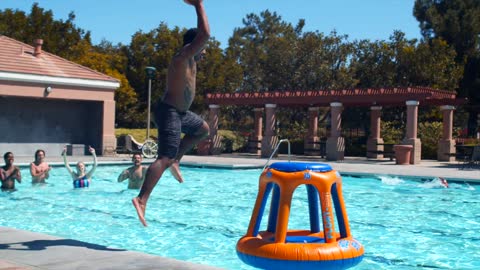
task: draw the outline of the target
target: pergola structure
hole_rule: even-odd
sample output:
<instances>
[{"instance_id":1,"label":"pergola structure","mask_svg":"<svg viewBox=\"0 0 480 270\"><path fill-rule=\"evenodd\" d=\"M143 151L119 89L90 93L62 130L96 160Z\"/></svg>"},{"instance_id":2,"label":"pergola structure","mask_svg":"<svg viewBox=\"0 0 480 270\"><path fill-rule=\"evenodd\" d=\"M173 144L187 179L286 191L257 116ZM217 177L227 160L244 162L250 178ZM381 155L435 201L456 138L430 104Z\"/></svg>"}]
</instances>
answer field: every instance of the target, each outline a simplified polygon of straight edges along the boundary
<instances>
[{"instance_id":1,"label":"pergola structure","mask_svg":"<svg viewBox=\"0 0 480 270\"><path fill-rule=\"evenodd\" d=\"M383 140L380 133L381 114L382 106L406 106L407 112L406 135L400 144L413 146L410 163L415 164L419 163L421 158L421 142L417 135L418 109L420 105L438 105L443 113L443 136L438 145L438 160L449 161L453 158L455 151L455 143L452 137L453 119L453 112L456 105L462 104L464 100L459 100L454 92L423 87L396 87L394 88L357 89L327 90L258 92L250 93L225 93L207 94L206 99L210 111L209 115L210 137L198 148L202 154L208 154L215 153L220 139L217 134L219 109L221 105L247 105L255 107L254 111L255 117L254 132L250 138L255 153L260 154L265 157L270 156L278 141L275 131L275 110L277 106L299 106L308 107L309 113L309 129L306 135L305 146L309 149L319 149L318 124L319 107L330 107L331 113L331 131L326 143L326 160L340 160L344 158L345 140L341 135L341 114L344 107L370 106L371 112L371 133L367 143L367 156L371 158L383 158ZM265 118L265 133L262 132L264 116Z\"/></svg>"}]
</instances>

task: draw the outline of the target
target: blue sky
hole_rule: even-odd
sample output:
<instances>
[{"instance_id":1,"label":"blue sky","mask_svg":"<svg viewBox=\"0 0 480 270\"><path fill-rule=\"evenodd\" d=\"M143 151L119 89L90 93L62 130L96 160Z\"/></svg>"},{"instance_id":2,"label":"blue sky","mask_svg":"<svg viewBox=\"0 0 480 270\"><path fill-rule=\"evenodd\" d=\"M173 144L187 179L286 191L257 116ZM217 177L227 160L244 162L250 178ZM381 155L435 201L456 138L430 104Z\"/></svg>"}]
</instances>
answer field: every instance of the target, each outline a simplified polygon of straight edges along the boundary
<instances>
[{"instance_id":1,"label":"blue sky","mask_svg":"<svg viewBox=\"0 0 480 270\"><path fill-rule=\"evenodd\" d=\"M258 14L266 9L277 12L284 20L295 25L299 19L306 19L305 31L319 31L328 34L334 29L339 34L347 34L350 40L360 39L381 40L387 40L394 30L400 30L406 33L407 38L420 38L420 30L417 22L413 15L413 7L415 0L259 0L204 0L210 23L212 35L216 40L220 41L223 48L228 45L228 38L232 35L234 28L243 26L242 20L247 14L252 13ZM52 10L56 19L66 20L71 10L76 14L75 24L82 29L91 31L92 40L95 45L105 39L115 44L119 42L129 44L132 35L139 30L147 32L158 26L162 21L167 23L170 28L177 26L187 28L196 27L196 16L193 8L180 0L35 0L0 0L0 9L11 8L29 12L33 3L38 2L39 6L47 10Z\"/></svg>"}]
</instances>

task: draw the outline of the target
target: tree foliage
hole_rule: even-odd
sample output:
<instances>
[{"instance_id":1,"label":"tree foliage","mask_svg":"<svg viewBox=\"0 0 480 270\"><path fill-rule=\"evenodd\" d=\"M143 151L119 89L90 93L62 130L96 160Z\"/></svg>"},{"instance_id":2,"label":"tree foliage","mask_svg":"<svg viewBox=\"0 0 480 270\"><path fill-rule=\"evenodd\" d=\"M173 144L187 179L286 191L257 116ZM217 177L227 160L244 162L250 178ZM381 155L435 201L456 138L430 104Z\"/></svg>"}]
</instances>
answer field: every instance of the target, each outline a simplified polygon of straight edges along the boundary
<instances>
[{"instance_id":1,"label":"tree foliage","mask_svg":"<svg viewBox=\"0 0 480 270\"><path fill-rule=\"evenodd\" d=\"M299 20L296 26L283 21L277 13L266 10L259 15L253 14L247 15L243 22L245 27L236 28L229 42L228 52L238 61L243 68L243 84L241 90L254 92L292 90L304 90L351 87L355 81L348 67L348 60L352 52L351 44L346 42L346 36L339 36L334 32L327 36L317 32L309 32L303 33L304 20Z\"/></svg>"},{"instance_id":2,"label":"tree foliage","mask_svg":"<svg viewBox=\"0 0 480 270\"><path fill-rule=\"evenodd\" d=\"M39 3L34 3L29 14L18 10L6 9L0 12L0 34L4 35L28 44L32 44L33 40L40 38L44 40L43 48L47 51L54 54L68 59L77 53L72 47L84 40L91 45L90 36L90 32L77 27L74 25L75 16L73 12L70 13L67 20L55 20L51 10L46 11L37 4Z\"/></svg>"},{"instance_id":3,"label":"tree foliage","mask_svg":"<svg viewBox=\"0 0 480 270\"><path fill-rule=\"evenodd\" d=\"M461 96L469 98L471 103L470 111L469 128L470 134L473 135L477 120L477 114L480 113L480 1L476 0L416 0L413 13L419 22L423 37L428 41L438 39L442 39L455 49L456 53L455 61L462 66L464 70L461 82L458 86L458 92Z\"/></svg>"},{"instance_id":4,"label":"tree foliage","mask_svg":"<svg viewBox=\"0 0 480 270\"><path fill-rule=\"evenodd\" d=\"M115 46L105 40L97 46L91 46L88 42L82 41L74 46L74 50L78 52L71 60L79 64L90 68L120 80L120 87L115 91L116 111L116 124L123 127L136 127L131 123L137 123L143 121L136 112L138 111L138 101L137 94L128 81L125 73L127 61L127 57L123 52L123 46L119 45Z\"/></svg>"},{"instance_id":5,"label":"tree foliage","mask_svg":"<svg viewBox=\"0 0 480 270\"><path fill-rule=\"evenodd\" d=\"M197 91L192 110L205 116L208 109L204 101L206 93L256 92L293 90L297 91L335 89L404 86L426 86L454 91L459 89L459 80L466 87L474 88L475 80L467 87L467 78L478 78L478 70L470 68L478 66L478 19L478 1L472 0L416 0L414 14L420 22L424 40L406 39L404 33L396 30L388 40L361 40L349 41L348 36L338 34L334 31L327 34L316 31L303 31L307 22L301 18L295 25L284 21L279 14L266 10L257 14L247 14L242 25L234 30L225 49L213 38L209 41L205 60L199 63L197 77ZM113 45L107 41L92 46L89 32L74 26L75 14L71 12L66 20L55 20L51 11L46 11L34 3L29 15L19 10L6 9L0 12L0 33L27 43L37 38L44 38L44 50L119 79L122 86L115 92L117 124L123 127L145 127L148 93L148 81L145 68L152 65L157 70L152 82L152 103L160 99L166 89L166 74L171 59L182 46L182 36L186 29L160 22L154 29L133 33L130 43ZM223 127L242 131L253 126L251 107L223 106L220 122ZM281 131L299 137L305 133L307 111L296 108L280 108L277 116L281 125ZM348 110L348 119L356 119L366 114L360 110ZM393 123L400 120L396 110L385 117ZM325 120L329 109L324 109L320 118ZM352 121L351 128L362 121Z\"/></svg>"},{"instance_id":6,"label":"tree foliage","mask_svg":"<svg viewBox=\"0 0 480 270\"><path fill-rule=\"evenodd\" d=\"M170 29L166 23L162 22L158 27L146 33L139 31L133 35L130 45L127 48L128 63L127 74L128 79L139 95L140 102L143 106L139 109L145 110L148 98L148 80L145 70L146 67L151 66L156 68L155 78L153 79L151 93L152 97L152 101L157 101L162 97L167 87L166 77L169 64L172 58L181 48L183 35L187 29L181 29L177 27ZM195 101L191 109L200 113L207 110L203 101L206 93L210 92L225 91L226 86L235 87L235 80L239 81L238 77L231 71L238 70L237 64L224 58L219 42L212 39L208 42L207 51L207 56L205 60L199 63L197 75L197 84Z\"/></svg>"},{"instance_id":7,"label":"tree foliage","mask_svg":"<svg viewBox=\"0 0 480 270\"><path fill-rule=\"evenodd\" d=\"M420 22L420 26L423 37L427 39L433 39L438 37L442 38L454 47L458 55L457 59L459 63L463 61L465 57L470 57L478 54L479 47L480 21L480 2L477 0L416 0L413 13L416 18Z\"/></svg>"},{"instance_id":8,"label":"tree foliage","mask_svg":"<svg viewBox=\"0 0 480 270\"><path fill-rule=\"evenodd\" d=\"M444 41L440 39L434 39L428 42L413 40L407 40L403 32L395 31L388 41L379 41L371 42L367 40L356 42L354 56L352 59L351 67L355 72L355 76L358 80L358 87L363 88L393 86L399 86L403 87L414 86L427 86L439 89L454 91L457 87L463 73L463 67L454 61L456 54L454 50Z\"/></svg>"}]
</instances>

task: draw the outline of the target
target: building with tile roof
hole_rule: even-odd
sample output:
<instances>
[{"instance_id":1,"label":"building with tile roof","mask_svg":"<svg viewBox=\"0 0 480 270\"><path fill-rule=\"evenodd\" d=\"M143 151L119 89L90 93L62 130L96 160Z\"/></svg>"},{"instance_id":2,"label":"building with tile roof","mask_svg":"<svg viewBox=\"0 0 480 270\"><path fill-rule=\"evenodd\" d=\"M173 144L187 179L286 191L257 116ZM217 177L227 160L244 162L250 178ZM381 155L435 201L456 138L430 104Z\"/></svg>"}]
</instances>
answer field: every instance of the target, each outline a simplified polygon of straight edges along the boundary
<instances>
[{"instance_id":1,"label":"building with tile roof","mask_svg":"<svg viewBox=\"0 0 480 270\"><path fill-rule=\"evenodd\" d=\"M83 155L89 144L96 149L98 154L112 153L116 147L115 128L115 107L114 94L121 84L116 79L49 53L42 50L43 41L39 39L35 40L33 46L18 41L5 36L0 35L0 129L2 134L0 138L0 154L11 150L16 156L31 155L33 161L33 154L36 149L44 149L48 155L59 155L65 145L69 145L69 153Z\"/></svg>"}]
</instances>

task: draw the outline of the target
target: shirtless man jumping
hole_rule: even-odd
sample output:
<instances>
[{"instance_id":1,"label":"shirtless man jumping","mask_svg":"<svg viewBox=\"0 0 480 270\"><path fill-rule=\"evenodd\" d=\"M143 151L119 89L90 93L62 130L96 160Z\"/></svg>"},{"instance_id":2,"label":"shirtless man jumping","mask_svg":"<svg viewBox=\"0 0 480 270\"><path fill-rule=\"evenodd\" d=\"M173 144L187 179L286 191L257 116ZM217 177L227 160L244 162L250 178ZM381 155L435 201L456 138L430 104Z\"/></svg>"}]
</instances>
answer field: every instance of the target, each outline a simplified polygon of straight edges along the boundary
<instances>
[{"instance_id":1,"label":"shirtless man jumping","mask_svg":"<svg viewBox=\"0 0 480 270\"><path fill-rule=\"evenodd\" d=\"M146 227L145 212L147 202L151 193L166 169L170 167L171 172L178 182L183 182L179 167L179 161L185 153L209 134L208 124L201 118L189 110L195 96L197 61L201 60L205 53L205 47L210 36L210 30L206 13L204 9L203 0L183 0L195 8L197 16L197 28L188 30L183 37L183 46L178 53L174 55L169 66L167 76L167 88L162 100L157 105L154 114L159 136L157 159L148 168L145 180L138 196L131 200L136 210L141 223ZM186 135L181 139L182 132Z\"/></svg>"}]
</instances>

